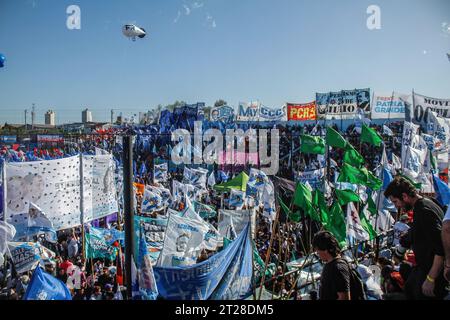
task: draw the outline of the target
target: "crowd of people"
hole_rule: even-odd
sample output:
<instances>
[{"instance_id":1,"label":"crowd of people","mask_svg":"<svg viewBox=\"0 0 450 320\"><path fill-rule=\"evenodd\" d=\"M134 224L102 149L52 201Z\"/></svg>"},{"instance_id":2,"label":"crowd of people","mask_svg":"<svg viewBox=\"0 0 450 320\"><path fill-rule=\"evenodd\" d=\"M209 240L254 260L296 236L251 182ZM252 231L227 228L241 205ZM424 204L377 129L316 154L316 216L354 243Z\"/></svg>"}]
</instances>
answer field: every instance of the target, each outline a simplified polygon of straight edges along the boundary
<instances>
[{"instance_id":1,"label":"crowd of people","mask_svg":"<svg viewBox=\"0 0 450 320\"><path fill-rule=\"evenodd\" d=\"M395 180L404 190L395 186L388 188L384 196L399 199L398 203L393 201L399 211L391 214L398 220L394 226L392 241L369 242L356 248L356 256L351 259L342 252L333 235L323 230L320 224L305 217L299 222L292 221L284 215L275 224L257 210L255 246L259 255L266 264L265 288L277 296L315 299L358 299L357 280L351 270L356 270L363 284L365 295L371 299L409 299L430 297L434 288L436 297L444 298L447 292L445 288L448 284L444 279L444 266L438 268L436 259L443 263L444 251L440 234L445 209L413 192L403 180ZM184 167L170 164L171 136L166 134L158 135L150 130L129 128L102 134L86 135L72 139L63 145L28 149L23 145L12 152L6 145L1 148L0 158L6 161L32 161L59 158L82 153L95 154L100 148L113 154L117 164L121 163L122 146L118 137L127 133L138 134L134 150L134 176L136 184L153 185L153 165L161 160L170 163L166 188L170 188L172 180L182 181ZM58 231L58 243L47 242L43 236L35 239L55 253L55 258L45 263L45 270L68 285L75 300L115 300L124 298L124 287L120 268L124 261L103 259L85 259L83 253L83 229L79 227L69 230ZM322 166L317 156L299 152L301 134L325 136L325 123L297 127L277 126L280 131L280 168L277 176L294 181L297 172L316 170ZM1 299L22 299L32 275L31 271L21 274L17 274L12 263L8 260L0 270ZM288 263L307 257L315 254L322 269L320 287L313 281L307 296L301 294L298 272L289 272ZM360 132L352 124L341 135L359 149L367 164L368 169L372 171L381 163L381 149L360 142ZM400 156L403 122L392 122L387 125L393 133L385 134L382 126L373 126L383 137L387 154ZM198 201L217 210L223 205L224 197L210 188ZM211 168L218 183L224 181L223 175L231 178L249 166L220 168L216 165ZM328 155L338 167L342 165L343 151L334 147ZM136 205L136 214L145 216L141 211L142 193L137 192ZM216 252L205 250L199 255L197 262L206 260ZM175 210L182 211L186 204L182 201L172 205ZM217 216L206 219L216 228L218 224ZM119 214L119 219L113 227L121 227L124 219ZM403 197L402 191L416 201L409 201ZM424 211L433 213L433 219L423 215ZM156 218L159 212L146 215ZM69 283L75 279L81 283ZM102 218L100 223L107 224ZM338 125L333 126L339 131Z\"/></svg>"}]
</instances>

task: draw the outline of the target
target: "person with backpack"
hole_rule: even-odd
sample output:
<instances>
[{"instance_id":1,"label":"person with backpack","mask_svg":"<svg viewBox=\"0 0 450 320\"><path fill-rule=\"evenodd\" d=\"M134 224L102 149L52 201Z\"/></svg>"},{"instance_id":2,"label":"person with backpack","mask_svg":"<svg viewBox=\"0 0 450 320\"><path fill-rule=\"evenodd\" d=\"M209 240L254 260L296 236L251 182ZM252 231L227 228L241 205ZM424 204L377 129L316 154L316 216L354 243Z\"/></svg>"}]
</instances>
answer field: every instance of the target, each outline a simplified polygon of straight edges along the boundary
<instances>
[{"instance_id":1,"label":"person with backpack","mask_svg":"<svg viewBox=\"0 0 450 320\"><path fill-rule=\"evenodd\" d=\"M346 260L342 258L340 248L337 240L329 231L319 231L314 237L312 243L314 250L319 257L325 264L322 270L320 283L319 300L364 300L365 296L363 284L357 273Z\"/></svg>"}]
</instances>

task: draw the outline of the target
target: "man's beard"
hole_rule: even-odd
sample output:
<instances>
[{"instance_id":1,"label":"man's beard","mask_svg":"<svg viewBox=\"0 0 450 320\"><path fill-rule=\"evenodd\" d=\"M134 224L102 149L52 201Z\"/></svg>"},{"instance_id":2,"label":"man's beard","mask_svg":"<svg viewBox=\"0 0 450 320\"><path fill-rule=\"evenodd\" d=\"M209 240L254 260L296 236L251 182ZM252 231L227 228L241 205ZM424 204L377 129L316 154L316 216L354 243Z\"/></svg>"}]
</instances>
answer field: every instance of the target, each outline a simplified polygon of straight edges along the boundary
<instances>
[{"instance_id":1,"label":"man's beard","mask_svg":"<svg viewBox=\"0 0 450 320\"><path fill-rule=\"evenodd\" d=\"M412 205L408 203L404 203L404 204L403 206L406 211L409 211L413 209L413 206Z\"/></svg>"}]
</instances>

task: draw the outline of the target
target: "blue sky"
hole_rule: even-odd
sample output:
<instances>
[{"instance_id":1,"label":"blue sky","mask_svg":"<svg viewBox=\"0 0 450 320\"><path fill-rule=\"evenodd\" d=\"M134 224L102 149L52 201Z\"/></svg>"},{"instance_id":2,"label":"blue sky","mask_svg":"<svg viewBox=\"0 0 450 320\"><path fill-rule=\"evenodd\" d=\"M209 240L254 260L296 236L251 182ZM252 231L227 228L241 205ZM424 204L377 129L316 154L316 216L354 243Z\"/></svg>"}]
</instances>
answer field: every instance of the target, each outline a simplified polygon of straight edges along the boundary
<instances>
[{"instance_id":1,"label":"blue sky","mask_svg":"<svg viewBox=\"0 0 450 320\"><path fill-rule=\"evenodd\" d=\"M56 110L58 123L81 120L81 109L87 107L93 111L94 121L109 120L111 107L127 115L147 110L159 104L165 105L181 99L191 103L202 101L209 105L221 97L234 107L240 101L259 100L266 106L279 106L286 102L308 102L315 99L315 93L369 87L374 90L388 93L394 90L407 93L413 88L420 94L450 99L450 64L446 56L450 49L450 31L446 32L446 23L450 24L450 0L246 0L150 0L144 1L88 0L0 0L0 52L6 56L6 66L0 70L0 122L24 122L24 109L30 109L33 102L37 106L37 123L43 123L46 109ZM126 23L135 23L148 31L147 37L133 42L121 35L121 26ZM81 30L68 30L66 26L66 9L71 3L81 7ZM371 31L366 27L367 7L374 4L381 8L381 29Z\"/></svg>"}]
</instances>

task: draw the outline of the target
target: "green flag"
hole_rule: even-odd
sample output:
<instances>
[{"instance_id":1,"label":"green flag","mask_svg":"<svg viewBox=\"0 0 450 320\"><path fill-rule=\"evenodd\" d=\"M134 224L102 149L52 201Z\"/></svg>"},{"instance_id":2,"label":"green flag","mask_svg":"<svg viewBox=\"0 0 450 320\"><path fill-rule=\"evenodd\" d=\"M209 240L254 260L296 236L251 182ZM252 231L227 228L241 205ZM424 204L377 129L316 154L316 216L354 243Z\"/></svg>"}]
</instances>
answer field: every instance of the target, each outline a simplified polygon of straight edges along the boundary
<instances>
[{"instance_id":1,"label":"green flag","mask_svg":"<svg viewBox=\"0 0 450 320\"><path fill-rule=\"evenodd\" d=\"M321 154L321 155L325 154L325 144L324 140L320 137L316 136L305 135L301 135L301 144L300 151L307 154Z\"/></svg>"},{"instance_id":2,"label":"green flag","mask_svg":"<svg viewBox=\"0 0 450 320\"><path fill-rule=\"evenodd\" d=\"M294 205L295 205L303 209L304 213L305 214L309 216L314 220L321 222L320 218L317 213L312 204L312 193L310 189L305 185L304 184L299 182L296 187L296 188L294 196Z\"/></svg>"},{"instance_id":3,"label":"green flag","mask_svg":"<svg viewBox=\"0 0 450 320\"><path fill-rule=\"evenodd\" d=\"M360 202L360 198L359 197L354 191L350 190L342 190L336 189L335 191L337 200L340 205L345 205L349 203L350 202Z\"/></svg>"},{"instance_id":4,"label":"green flag","mask_svg":"<svg viewBox=\"0 0 450 320\"><path fill-rule=\"evenodd\" d=\"M373 129L363 124L362 128L361 137L361 142L366 142L370 144L378 147L382 144L383 140L381 136Z\"/></svg>"},{"instance_id":5,"label":"green flag","mask_svg":"<svg viewBox=\"0 0 450 320\"><path fill-rule=\"evenodd\" d=\"M330 127L327 127L326 138L325 137L326 144L330 146L344 149L346 147L347 143L347 142L337 131Z\"/></svg>"},{"instance_id":6,"label":"green flag","mask_svg":"<svg viewBox=\"0 0 450 320\"><path fill-rule=\"evenodd\" d=\"M329 214L324 195L321 191L315 189L314 193L313 202L313 206L319 210L321 221L324 227L329 223Z\"/></svg>"},{"instance_id":7,"label":"green flag","mask_svg":"<svg viewBox=\"0 0 450 320\"><path fill-rule=\"evenodd\" d=\"M367 182L365 185L375 191L380 189L383 184L384 183L369 171L365 168L362 168L361 171L364 171L367 175Z\"/></svg>"},{"instance_id":8,"label":"green flag","mask_svg":"<svg viewBox=\"0 0 450 320\"><path fill-rule=\"evenodd\" d=\"M358 151L349 143L348 143L345 149L344 158L344 162L358 168L362 166L363 165L365 161L364 159Z\"/></svg>"},{"instance_id":9,"label":"green flag","mask_svg":"<svg viewBox=\"0 0 450 320\"><path fill-rule=\"evenodd\" d=\"M354 167L346 163L343 164L343 165L337 181L340 182L349 182L349 183L365 185L367 184L367 175L364 171Z\"/></svg>"},{"instance_id":10,"label":"green flag","mask_svg":"<svg viewBox=\"0 0 450 320\"><path fill-rule=\"evenodd\" d=\"M286 216L288 216L290 220L294 221L295 222L299 222L300 220L300 215L298 212L294 213L289 209L289 208L282 200L279 196L277 196L280 204L281 209L282 209Z\"/></svg>"},{"instance_id":11,"label":"green flag","mask_svg":"<svg viewBox=\"0 0 450 320\"><path fill-rule=\"evenodd\" d=\"M374 214L375 216L377 212L377 208L375 202L373 200L372 196L369 196L368 199L367 204L368 208L366 209L371 213L372 217Z\"/></svg>"},{"instance_id":12,"label":"green flag","mask_svg":"<svg viewBox=\"0 0 450 320\"><path fill-rule=\"evenodd\" d=\"M360 210L359 217L360 217L361 225L362 226L364 230L366 230L369 235L369 240L372 240L376 238L377 234L369 221L364 213L364 210Z\"/></svg>"},{"instance_id":13,"label":"green flag","mask_svg":"<svg viewBox=\"0 0 450 320\"><path fill-rule=\"evenodd\" d=\"M330 209L329 222L325 228L334 235L338 241L342 249L346 244L346 224L344 218L344 214L340 205L335 201Z\"/></svg>"}]
</instances>

